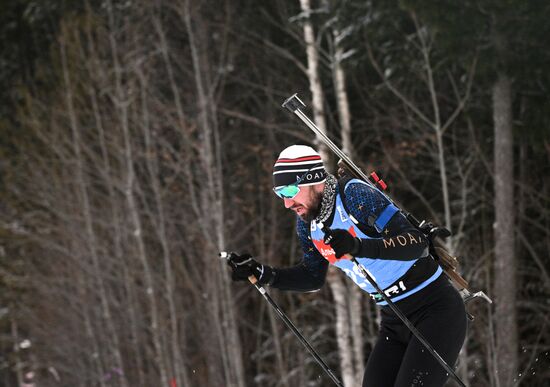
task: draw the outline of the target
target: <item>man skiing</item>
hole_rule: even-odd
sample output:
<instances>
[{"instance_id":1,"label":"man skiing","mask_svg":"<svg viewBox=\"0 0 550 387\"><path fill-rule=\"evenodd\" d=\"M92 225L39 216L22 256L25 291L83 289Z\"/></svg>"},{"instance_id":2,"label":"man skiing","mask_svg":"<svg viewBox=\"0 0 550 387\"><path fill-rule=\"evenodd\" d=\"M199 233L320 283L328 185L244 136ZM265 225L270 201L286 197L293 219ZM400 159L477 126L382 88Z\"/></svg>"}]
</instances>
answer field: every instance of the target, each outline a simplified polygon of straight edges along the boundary
<instances>
[{"instance_id":1,"label":"man skiing","mask_svg":"<svg viewBox=\"0 0 550 387\"><path fill-rule=\"evenodd\" d=\"M353 256L365 267L384 292L415 326L448 364L454 365L465 338L467 324L465 308L461 297L428 252L428 243L422 232L416 229L390 200L376 188L360 180L347 178L339 180L326 172L319 154L310 146L294 145L283 150L276 161L273 172L274 192L283 200L285 207L297 214L297 231L304 257L298 265L286 268L275 268L259 263L249 255L234 255L230 266L233 270L232 280L246 280L253 274L261 284L284 290L307 292L320 289L324 283L329 264L336 266L346 274L380 306L382 319L378 338L368 360L363 380L363 387L406 386L443 386L448 376L442 367L390 308L349 258Z\"/></svg>"}]
</instances>

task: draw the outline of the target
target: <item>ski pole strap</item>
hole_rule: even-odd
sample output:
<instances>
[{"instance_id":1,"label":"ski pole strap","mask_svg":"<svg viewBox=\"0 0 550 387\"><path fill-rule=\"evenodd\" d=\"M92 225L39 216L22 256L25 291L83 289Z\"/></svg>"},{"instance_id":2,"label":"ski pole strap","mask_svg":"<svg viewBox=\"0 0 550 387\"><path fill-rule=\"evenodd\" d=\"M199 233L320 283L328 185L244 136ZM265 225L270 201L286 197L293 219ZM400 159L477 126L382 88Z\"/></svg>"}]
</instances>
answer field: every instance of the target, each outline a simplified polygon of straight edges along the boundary
<instances>
[{"instance_id":1,"label":"ski pole strap","mask_svg":"<svg viewBox=\"0 0 550 387\"><path fill-rule=\"evenodd\" d=\"M389 204L380 214L375 220L371 218L369 218L369 223L370 226L374 226L378 232L382 232L384 228L396 212L400 211L400 209L394 205L393 204ZM373 224L370 224L371 223L371 219L373 220Z\"/></svg>"}]
</instances>

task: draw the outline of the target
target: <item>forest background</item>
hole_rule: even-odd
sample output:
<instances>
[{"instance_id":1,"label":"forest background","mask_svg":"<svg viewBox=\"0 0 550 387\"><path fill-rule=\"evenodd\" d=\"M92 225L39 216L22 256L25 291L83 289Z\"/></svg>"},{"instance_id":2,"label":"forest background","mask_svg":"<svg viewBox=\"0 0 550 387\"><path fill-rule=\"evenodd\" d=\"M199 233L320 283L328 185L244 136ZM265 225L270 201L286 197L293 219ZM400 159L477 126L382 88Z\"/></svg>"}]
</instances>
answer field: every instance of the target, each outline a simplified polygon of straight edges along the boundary
<instances>
[{"instance_id":1,"label":"forest background","mask_svg":"<svg viewBox=\"0 0 550 387\"><path fill-rule=\"evenodd\" d=\"M309 107L305 110L366 172L376 169L389 185L389 192L406 210L454 231L446 246L461 259L461 272L475 290L485 290L494 300L493 306L477 300L467 307L474 316L457 370L469 386L545 386L550 377L550 255L550 72L550 3L540 0L429 1L299 0L244 1L240 0L110 0L94 1L0 0L0 384L6 386L331 386L331 382L251 286L231 283L227 267L216 258L220 250L250 251L265 263L277 266L293 265L301 259L292 216L271 191L271 167L280 150L293 143L320 145L309 131L279 105L296 91ZM343 277L330 271L326 287L314 294L270 293L348 386L358 386L377 331L379 315L369 299ZM325 159L334 168L336 159Z\"/></svg>"}]
</instances>

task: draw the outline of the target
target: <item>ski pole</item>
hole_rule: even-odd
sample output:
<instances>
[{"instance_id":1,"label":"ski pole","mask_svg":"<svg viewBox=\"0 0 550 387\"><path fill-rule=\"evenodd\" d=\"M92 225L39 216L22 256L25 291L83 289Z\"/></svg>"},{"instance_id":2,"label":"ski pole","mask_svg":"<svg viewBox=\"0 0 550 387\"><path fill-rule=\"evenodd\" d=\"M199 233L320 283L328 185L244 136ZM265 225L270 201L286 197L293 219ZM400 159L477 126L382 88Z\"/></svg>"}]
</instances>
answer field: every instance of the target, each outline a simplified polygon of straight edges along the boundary
<instances>
[{"instance_id":1,"label":"ski pole","mask_svg":"<svg viewBox=\"0 0 550 387\"><path fill-rule=\"evenodd\" d=\"M318 354L299 331L296 327L267 292L265 288L258 283L257 279L254 275L248 277L249 281L267 301L277 313L286 325L306 348L321 367L328 375L335 384L340 387L344 387L344 386L329 367ZM220 258L230 260L233 253L223 252L218 253Z\"/></svg>"},{"instance_id":2,"label":"ski pole","mask_svg":"<svg viewBox=\"0 0 550 387\"><path fill-rule=\"evenodd\" d=\"M462 381L454 371L426 339L416 328L410 321L384 292L363 265L359 263L355 257L349 254L347 254L342 257L344 259L350 259L356 266L361 273L383 298L391 309L401 320L411 332L424 346L428 351L440 364L444 368L448 374L452 376L461 387L466 387ZM324 233L330 235L331 229L320 222L318 226Z\"/></svg>"}]
</instances>

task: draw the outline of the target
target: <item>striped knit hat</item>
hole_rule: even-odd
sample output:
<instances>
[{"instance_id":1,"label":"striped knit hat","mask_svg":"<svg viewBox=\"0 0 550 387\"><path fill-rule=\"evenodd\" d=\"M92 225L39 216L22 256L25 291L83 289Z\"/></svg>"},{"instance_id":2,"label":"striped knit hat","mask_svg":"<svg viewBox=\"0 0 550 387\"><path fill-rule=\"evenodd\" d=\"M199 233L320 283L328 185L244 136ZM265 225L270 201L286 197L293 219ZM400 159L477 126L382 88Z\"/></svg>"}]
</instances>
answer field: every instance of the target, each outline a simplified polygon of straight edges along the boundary
<instances>
[{"instance_id":1,"label":"striped knit hat","mask_svg":"<svg viewBox=\"0 0 550 387\"><path fill-rule=\"evenodd\" d=\"M307 172L299 186L305 186L317 184L324 182L327 175L320 154L310 147L303 145L292 145L283 150L280 154L274 166L273 179L275 189L294 183Z\"/></svg>"}]
</instances>

